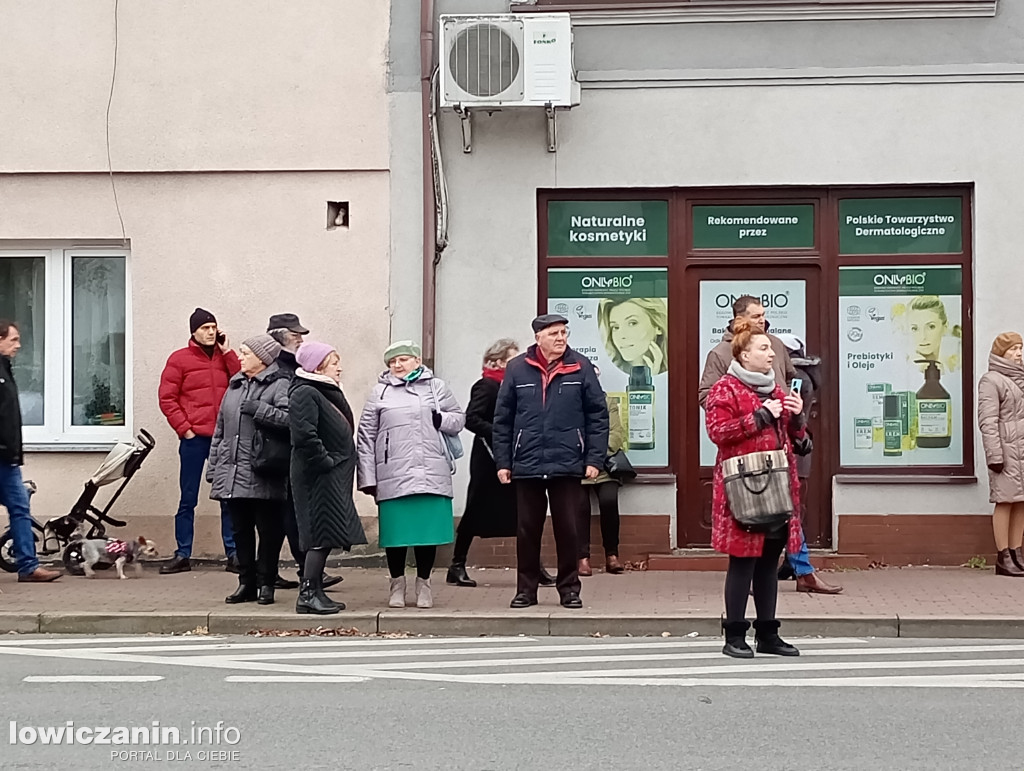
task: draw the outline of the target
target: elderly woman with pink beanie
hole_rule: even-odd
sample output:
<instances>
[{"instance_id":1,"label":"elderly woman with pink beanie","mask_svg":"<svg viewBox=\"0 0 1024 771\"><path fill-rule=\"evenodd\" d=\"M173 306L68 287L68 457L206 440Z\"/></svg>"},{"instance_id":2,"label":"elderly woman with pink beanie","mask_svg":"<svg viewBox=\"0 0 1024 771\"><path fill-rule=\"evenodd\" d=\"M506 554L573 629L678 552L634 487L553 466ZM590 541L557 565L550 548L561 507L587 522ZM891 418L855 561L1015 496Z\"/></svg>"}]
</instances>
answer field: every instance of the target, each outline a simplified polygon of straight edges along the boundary
<instances>
[{"instance_id":1,"label":"elderly woman with pink beanie","mask_svg":"<svg viewBox=\"0 0 1024 771\"><path fill-rule=\"evenodd\" d=\"M307 553L296 609L299 614L334 614L345 608L344 603L336 603L326 596L323 587L324 568L331 549L350 550L353 545L367 543L353 500L353 485L356 467L353 414L340 386L340 355L331 345L308 340L300 346L296 354L298 369L289 391L289 414L292 446L291 481L301 546Z\"/></svg>"}]
</instances>

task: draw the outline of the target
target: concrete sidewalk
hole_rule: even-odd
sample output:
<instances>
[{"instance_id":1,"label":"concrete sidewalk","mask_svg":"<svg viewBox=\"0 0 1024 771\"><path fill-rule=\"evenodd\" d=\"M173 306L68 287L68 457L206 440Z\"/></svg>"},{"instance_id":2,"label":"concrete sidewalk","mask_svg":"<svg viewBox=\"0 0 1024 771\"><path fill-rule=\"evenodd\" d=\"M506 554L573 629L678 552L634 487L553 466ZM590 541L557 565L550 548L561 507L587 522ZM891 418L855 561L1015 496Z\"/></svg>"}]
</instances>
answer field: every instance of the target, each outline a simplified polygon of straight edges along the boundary
<instances>
[{"instance_id":1,"label":"concrete sidewalk","mask_svg":"<svg viewBox=\"0 0 1024 771\"><path fill-rule=\"evenodd\" d=\"M213 567L173 576L159 576L155 566L147 566L143 578L120 581L112 570L90 580L69 575L50 585L17 584L16 576L0 573L0 632L109 634L178 633L204 628L212 635L266 630L353 627L364 633L403 632L432 635L659 635L720 635L723 573L651 571L609 575L601 573L583 580L584 610L561 609L554 589L541 588L540 605L522 612L507 606L515 592L515 572L507 569L471 570L480 585L475 589L446 586L444 570L434 571L435 608L391 610L386 607L388 578L384 569L347 568L340 571L346 578L331 594L347 604L347 609L336 616L299 616L294 613L295 590L277 592L277 604L263 607L252 604L229 606L222 600L237 584L236 577ZM838 596L798 594L792 581L780 584L779 616L788 635L1024 638L1024 580L994 576L990 569L916 567L827 573L828 580L842 583L847 591Z\"/></svg>"}]
</instances>

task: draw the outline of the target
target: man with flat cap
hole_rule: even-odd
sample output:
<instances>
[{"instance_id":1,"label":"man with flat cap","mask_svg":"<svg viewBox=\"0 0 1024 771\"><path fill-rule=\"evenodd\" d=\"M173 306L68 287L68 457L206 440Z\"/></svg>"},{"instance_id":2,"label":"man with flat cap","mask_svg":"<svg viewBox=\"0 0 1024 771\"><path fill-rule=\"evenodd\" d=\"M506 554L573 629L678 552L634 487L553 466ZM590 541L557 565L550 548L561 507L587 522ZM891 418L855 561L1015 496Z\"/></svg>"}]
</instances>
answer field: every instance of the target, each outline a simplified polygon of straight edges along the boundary
<instances>
[{"instance_id":1,"label":"man with flat cap","mask_svg":"<svg viewBox=\"0 0 1024 771\"><path fill-rule=\"evenodd\" d=\"M609 419L605 395L590 360L568 347L568 320L559 314L544 314L531 322L537 343L508 363L499 393L493 425L493 452L501 484L515 482L518 508L517 558L518 568L517 593L510 606L516 609L537 605L542 532L549 502L556 545L558 566L557 587L563 608L582 608L578 571L576 521L583 478L595 479L604 463L608 443Z\"/></svg>"},{"instance_id":2,"label":"man with flat cap","mask_svg":"<svg viewBox=\"0 0 1024 771\"><path fill-rule=\"evenodd\" d=\"M266 332L280 344L282 349L277 358L278 369L282 376L293 379L299 366L295 355L309 329L302 325L297 315L292 313L271 314ZM287 498L283 503L283 527L280 531L282 543L278 545L278 553L283 543L283 539L287 537L290 553L298 566L298 579L302 581L306 553L301 549L293 499L289 484ZM299 582L288 580L278 575L275 581L275 589L291 589L298 588ZM327 588L338 583L343 579L339 576L331 576L324 573L323 586Z\"/></svg>"}]
</instances>

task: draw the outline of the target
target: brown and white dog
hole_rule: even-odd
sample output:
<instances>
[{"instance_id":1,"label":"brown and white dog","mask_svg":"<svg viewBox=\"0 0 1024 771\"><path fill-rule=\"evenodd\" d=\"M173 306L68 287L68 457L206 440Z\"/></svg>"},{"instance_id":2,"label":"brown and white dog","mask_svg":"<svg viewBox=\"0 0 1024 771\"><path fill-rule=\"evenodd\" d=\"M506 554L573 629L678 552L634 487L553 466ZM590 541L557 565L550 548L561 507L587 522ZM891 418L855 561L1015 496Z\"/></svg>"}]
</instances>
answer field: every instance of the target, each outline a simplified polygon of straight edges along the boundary
<instances>
[{"instance_id":1,"label":"brown and white dog","mask_svg":"<svg viewBox=\"0 0 1024 771\"><path fill-rule=\"evenodd\" d=\"M136 541L125 541L118 539L84 539L77 542L83 559L82 564L86 578L93 578L96 574L93 567L101 564L115 566L120 580L128 579L123 570L125 564L133 564L136 576L141 576L142 572L141 558L151 559L159 555L154 542L140 536Z\"/></svg>"}]
</instances>

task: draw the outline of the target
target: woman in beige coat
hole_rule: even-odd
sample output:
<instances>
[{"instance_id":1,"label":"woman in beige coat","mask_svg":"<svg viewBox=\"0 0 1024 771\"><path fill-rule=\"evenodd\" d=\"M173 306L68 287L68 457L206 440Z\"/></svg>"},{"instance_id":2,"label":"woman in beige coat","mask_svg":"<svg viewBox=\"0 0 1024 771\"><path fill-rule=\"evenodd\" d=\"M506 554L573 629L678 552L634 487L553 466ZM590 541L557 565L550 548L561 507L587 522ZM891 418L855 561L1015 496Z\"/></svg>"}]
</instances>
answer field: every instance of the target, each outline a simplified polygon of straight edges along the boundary
<instances>
[{"instance_id":1,"label":"woman in beige coat","mask_svg":"<svg viewBox=\"0 0 1024 771\"><path fill-rule=\"evenodd\" d=\"M989 370L979 381L978 414L990 484L990 501L994 504L993 529L997 551L996 574L1024 578L1024 557L1021 550L1024 537L1024 366L1022 360L1024 341L1019 333L1007 332L995 337L989 358Z\"/></svg>"}]
</instances>

